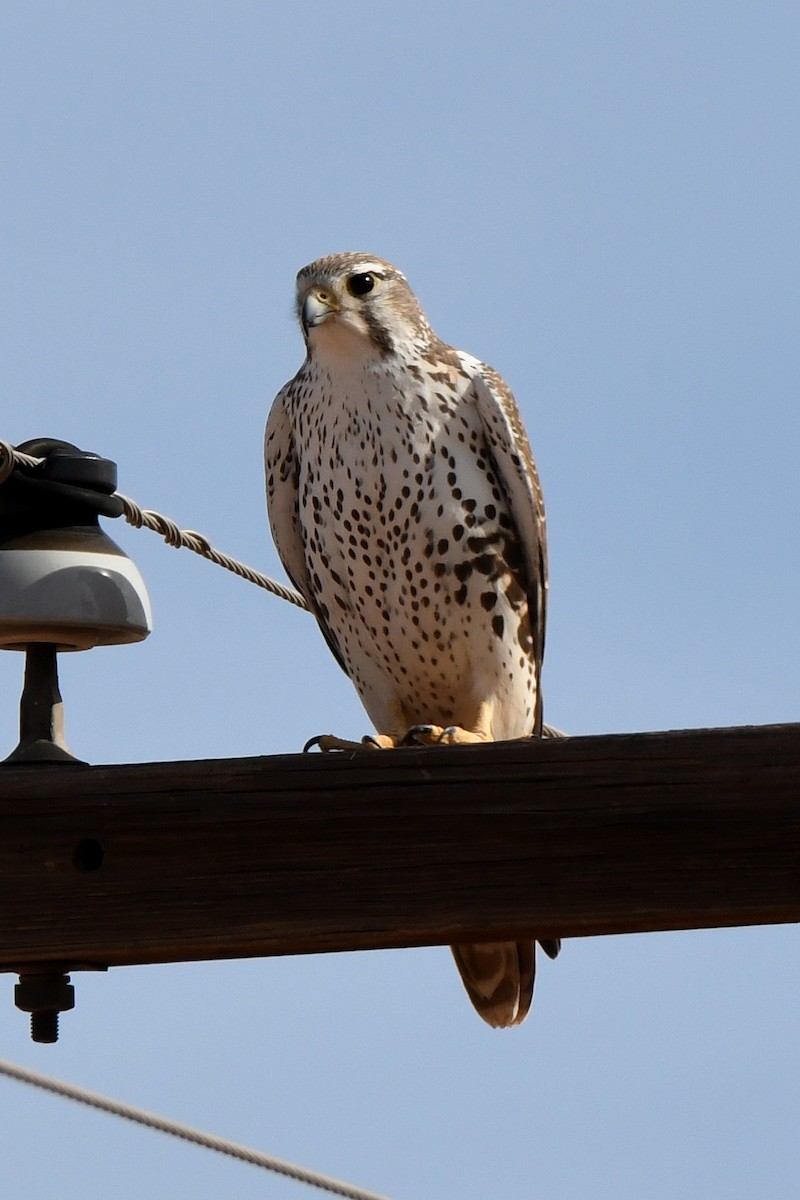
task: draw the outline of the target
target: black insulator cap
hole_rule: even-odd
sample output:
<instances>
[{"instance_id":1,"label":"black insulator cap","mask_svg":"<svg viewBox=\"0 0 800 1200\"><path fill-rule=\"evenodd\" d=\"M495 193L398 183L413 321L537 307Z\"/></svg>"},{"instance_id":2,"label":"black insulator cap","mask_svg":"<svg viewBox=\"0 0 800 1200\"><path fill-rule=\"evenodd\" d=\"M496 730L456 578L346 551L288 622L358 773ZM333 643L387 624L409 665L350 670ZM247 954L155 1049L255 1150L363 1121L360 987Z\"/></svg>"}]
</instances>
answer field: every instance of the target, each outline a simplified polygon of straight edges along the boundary
<instances>
[{"instance_id":1,"label":"black insulator cap","mask_svg":"<svg viewBox=\"0 0 800 1200\"><path fill-rule=\"evenodd\" d=\"M28 440L15 448L22 453L45 460L38 470L42 478L60 483L109 495L117 490L117 465L113 461L102 458L92 452L82 451L72 443L46 438Z\"/></svg>"},{"instance_id":2,"label":"black insulator cap","mask_svg":"<svg viewBox=\"0 0 800 1200\"><path fill-rule=\"evenodd\" d=\"M118 517L123 513L122 503L115 494L117 483L117 464L65 441L47 438L37 438L21 443L15 449L44 461L35 467L17 466L0 489L0 541L37 530L97 524L97 516Z\"/></svg>"}]
</instances>

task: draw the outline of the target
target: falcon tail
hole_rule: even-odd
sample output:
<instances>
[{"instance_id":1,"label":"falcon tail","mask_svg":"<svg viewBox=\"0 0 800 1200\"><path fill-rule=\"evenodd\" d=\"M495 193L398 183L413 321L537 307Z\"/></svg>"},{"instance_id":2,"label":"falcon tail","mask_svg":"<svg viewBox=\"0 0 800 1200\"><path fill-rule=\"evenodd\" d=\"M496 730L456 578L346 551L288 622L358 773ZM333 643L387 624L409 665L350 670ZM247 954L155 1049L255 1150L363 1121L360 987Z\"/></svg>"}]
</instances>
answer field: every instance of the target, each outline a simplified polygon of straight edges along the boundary
<instances>
[{"instance_id":1,"label":"falcon tail","mask_svg":"<svg viewBox=\"0 0 800 1200\"><path fill-rule=\"evenodd\" d=\"M529 1011L533 996L535 976L535 942L520 942L460 944L451 947L460 976L474 1007L484 1021L494 1028L509 1027L522 1022ZM561 944L555 940L541 943L549 957L556 957Z\"/></svg>"}]
</instances>

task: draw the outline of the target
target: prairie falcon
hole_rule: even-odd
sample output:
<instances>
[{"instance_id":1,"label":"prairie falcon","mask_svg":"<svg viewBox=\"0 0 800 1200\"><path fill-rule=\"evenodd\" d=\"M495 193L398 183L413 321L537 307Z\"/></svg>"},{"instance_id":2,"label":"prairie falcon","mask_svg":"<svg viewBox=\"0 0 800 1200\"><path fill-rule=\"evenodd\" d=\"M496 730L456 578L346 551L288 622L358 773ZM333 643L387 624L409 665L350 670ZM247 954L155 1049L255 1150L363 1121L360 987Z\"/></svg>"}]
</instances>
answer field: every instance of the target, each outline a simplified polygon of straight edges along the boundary
<instances>
[{"instance_id":1,"label":"prairie falcon","mask_svg":"<svg viewBox=\"0 0 800 1200\"><path fill-rule=\"evenodd\" d=\"M547 566L544 507L536 469L516 401L500 376L483 362L442 342L434 333L402 272L384 260L361 253L342 253L315 260L297 275L297 311L308 352L299 372L277 395L267 422L265 447L270 528L286 572L308 603L333 654L352 681L378 733L364 742L383 749L413 742L457 744L542 735L541 671L546 616ZM480 1015L494 1027L522 1022L532 1001L535 965L533 942L454 945L453 953L470 998ZM559 952L556 939L541 942L551 958ZM318 739L324 747L350 745L328 736Z\"/></svg>"}]
</instances>

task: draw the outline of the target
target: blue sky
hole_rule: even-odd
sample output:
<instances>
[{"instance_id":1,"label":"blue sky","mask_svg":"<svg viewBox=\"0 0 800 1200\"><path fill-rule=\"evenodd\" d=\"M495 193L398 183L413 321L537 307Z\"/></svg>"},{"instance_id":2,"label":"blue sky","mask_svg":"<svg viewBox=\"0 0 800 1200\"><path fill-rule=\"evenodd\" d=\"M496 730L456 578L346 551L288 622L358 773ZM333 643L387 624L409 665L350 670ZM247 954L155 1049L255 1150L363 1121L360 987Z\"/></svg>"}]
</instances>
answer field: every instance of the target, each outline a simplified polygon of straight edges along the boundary
<instances>
[{"instance_id":1,"label":"blue sky","mask_svg":"<svg viewBox=\"0 0 800 1200\"><path fill-rule=\"evenodd\" d=\"M100 2L7 1L0 12L2 284L0 438L62 437L119 462L120 489L272 574L281 572L264 517L261 436L270 399L303 358L292 313L294 272L321 253L360 248L398 262L442 337L496 365L517 392L540 468L548 507L552 578L545 684L546 719L576 734L798 720L797 598L798 278L800 12L789 2L404 3ZM576 940L541 970L533 1016L518 1030L494 1034L472 1014L445 949L129 969L78 978L78 1005L55 1048L31 1046L7 976L1 1054L405 1200L526 1196L628 1200L795 1198L799 1164L796 933L788 927ZM71 744L92 763L290 753L323 729L358 737L369 728L355 696L308 617L148 533L106 523L146 576L156 624L147 643L64 657L61 670ZM304 1189L2 1082L1 1173L8 1186L75 1200L93 1193L127 1197L301 1196ZM0 654L0 727L13 747L22 658Z\"/></svg>"}]
</instances>

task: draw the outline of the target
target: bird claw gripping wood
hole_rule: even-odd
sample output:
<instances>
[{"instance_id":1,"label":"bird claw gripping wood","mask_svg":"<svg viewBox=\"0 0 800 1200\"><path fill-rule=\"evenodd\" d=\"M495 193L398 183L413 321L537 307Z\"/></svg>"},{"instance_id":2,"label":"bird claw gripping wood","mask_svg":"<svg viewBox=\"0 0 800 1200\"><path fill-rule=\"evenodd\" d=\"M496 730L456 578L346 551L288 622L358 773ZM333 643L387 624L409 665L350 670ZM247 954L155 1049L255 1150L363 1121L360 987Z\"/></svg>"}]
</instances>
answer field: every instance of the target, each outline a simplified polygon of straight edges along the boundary
<instances>
[{"instance_id":1,"label":"bird claw gripping wood","mask_svg":"<svg viewBox=\"0 0 800 1200\"><path fill-rule=\"evenodd\" d=\"M366 736L359 741L341 738L331 734L323 734L310 738L303 747L303 753L308 753L316 747L323 753L340 752L358 752L383 748L377 738L369 735Z\"/></svg>"}]
</instances>

